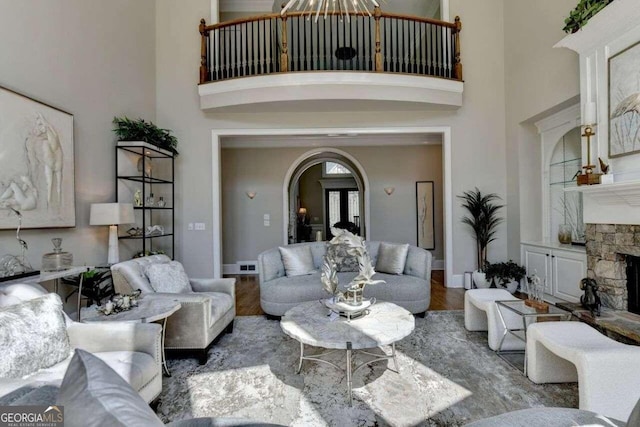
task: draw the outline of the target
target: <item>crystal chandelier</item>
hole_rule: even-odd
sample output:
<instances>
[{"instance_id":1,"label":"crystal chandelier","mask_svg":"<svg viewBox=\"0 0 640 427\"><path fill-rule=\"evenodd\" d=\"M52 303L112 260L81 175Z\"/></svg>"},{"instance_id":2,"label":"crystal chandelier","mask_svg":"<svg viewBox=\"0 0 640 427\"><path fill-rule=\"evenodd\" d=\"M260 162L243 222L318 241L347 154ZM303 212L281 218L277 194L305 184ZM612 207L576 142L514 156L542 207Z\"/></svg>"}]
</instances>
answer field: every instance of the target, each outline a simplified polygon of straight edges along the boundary
<instances>
[{"instance_id":1,"label":"crystal chandelier","mask_svg":"<svg viewBox=\"0 0 640 427\"><path fill-rule=\"evenodd\" d=\"M330 10L334 13L338 13L344 17L349 21L349 7L351 7L351 11L365 13L371 16L370 6L379 7L378 1L374 0L289 0L287 4L282 8L281 14L283 15L289 10L301 11L310 16L314 13L316 23L321 13L326 18Z\"/></svg>"}]
</instances>

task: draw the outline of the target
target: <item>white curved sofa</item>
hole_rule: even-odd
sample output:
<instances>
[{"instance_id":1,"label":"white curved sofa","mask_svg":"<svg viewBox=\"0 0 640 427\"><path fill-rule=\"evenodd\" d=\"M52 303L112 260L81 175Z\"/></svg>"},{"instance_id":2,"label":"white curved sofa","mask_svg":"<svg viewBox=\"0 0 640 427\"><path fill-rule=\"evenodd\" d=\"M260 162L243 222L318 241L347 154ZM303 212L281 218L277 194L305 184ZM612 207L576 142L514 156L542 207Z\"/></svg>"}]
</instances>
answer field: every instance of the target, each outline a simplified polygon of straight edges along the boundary
<instances>
[{"instance_id":1,"label":"white curved sofa","mask_svg":"<svg viewBox=\"0 0 640 427\"><path fill-rule=\"evenodd\" d=\"M317 273L301 276L287 277L281 255L278 247L267 250L258 256L261 302L262 309L269 316L277 317L283 315L289 309L303 302L322 299L328 296L320 281L320 271L328 242L311 242L292 245L286 247L310 246ZM364 297L374 297L378 300L392 302L406 309L412 313L424 316L430 304L431 290L431 272L432 256L429 251L410 245L402 275L375 273L374 280L385 280L386 284L366 286L364 293ZM374 266L376 265L380 241L365 241L366 246ZM356 276L357 272L338 272L339 284L342 289Z\"/></svg>"}]
</instances>

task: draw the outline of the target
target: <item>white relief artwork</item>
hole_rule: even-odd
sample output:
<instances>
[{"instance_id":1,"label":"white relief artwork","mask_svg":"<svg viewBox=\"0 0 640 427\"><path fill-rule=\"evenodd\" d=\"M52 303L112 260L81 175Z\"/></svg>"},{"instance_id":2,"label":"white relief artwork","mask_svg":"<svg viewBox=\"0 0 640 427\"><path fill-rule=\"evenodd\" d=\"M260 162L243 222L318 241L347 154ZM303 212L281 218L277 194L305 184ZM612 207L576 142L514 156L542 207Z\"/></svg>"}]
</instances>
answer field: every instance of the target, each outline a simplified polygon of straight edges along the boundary
<instances>
[{"instance_id":1,"label":"white relief artwork","mask_svg":"<svg viewBox=\"0 0 640 427\"><path fill-rule=\"evenodd\" d=\"M73 116L69 114L6 89L0 87L0 229L15 228L15 221L10 214L13 208L23 214L23 228L68 227L75 227L75 211L73 143Z\"/></svg>"},{"instance_id":2,"label":"white relief artwork","mask_svg":"<svg viewBox=\"0 0 640 427\"><path fill-rule=\"evenodd\" d=\"M31 138L27 140L27 150L29 159L29 163L32 173L37 173L39 168L44 174L46 184L47 206L52 205L52 194L61 204L62 188L63 158L63 150L56 130L46 119L40 112L36 117L35 126Z\"/></svg>"}]
</instances>

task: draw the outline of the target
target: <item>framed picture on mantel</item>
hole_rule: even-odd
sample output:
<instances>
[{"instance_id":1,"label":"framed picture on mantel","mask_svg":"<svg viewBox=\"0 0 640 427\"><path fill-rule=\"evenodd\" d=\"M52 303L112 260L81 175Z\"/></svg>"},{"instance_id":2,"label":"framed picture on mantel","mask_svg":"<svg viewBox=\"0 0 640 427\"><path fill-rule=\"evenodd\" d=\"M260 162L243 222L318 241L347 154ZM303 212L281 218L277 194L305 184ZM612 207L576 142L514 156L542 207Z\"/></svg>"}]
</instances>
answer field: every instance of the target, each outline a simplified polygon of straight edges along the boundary
<instances>
[{"instance_id":1,"label":"framed picture on mantel","mask_svg":"<svg viewBox=\"0 0 640 427\"><path fill-rule=\"evenodd\" d=\"M15 229L18 225L18 215L22 216L22 228L75 227L74 150L73 115L7 89L0 87L0 229Z\"/></svg>"},{"instance_id":2,"label":"framed picture on mantel","mask_svg":"<svg viewBox=\"0 0 640 427\"><path fill-rule=\"evenodd\" d=\"M618 157L640 152L640 41L608 59L609 82L609 157Z\"/></svg>"},{"instance_id":3,"label":"framed picture on mantel","mask_svg":"<svg viewBox=\"0 0 640 427\"><path fill-rule=\"evenodd\" d=\"M431 250L435 249L435 235L434 230L435 226L434 203L434 181L421 181L416 183L417 233L417 246L426 249Z\"/></svg>"}]
</instances>

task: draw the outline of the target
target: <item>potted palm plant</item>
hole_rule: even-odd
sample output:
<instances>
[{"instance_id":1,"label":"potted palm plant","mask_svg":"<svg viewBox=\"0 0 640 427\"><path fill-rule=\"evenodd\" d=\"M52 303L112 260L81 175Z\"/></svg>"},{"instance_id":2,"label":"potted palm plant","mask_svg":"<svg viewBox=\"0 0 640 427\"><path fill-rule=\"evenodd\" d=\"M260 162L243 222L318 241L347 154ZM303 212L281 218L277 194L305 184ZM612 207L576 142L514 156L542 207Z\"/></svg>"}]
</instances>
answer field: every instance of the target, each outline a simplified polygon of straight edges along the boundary
<instances>
[{"instance_id":1,"label":"potted palm plant","mask_svg":"<svg viewBox=\"0 0 640 427\"><path fill-rule=\"evenodd\" d=\"M526 275L526 269L510 259L508 262L493 263L488 265L486 272L486 280L495 283L496 287L506 288L512 294L518 290L520 282Z\"/></svg>"},{"instance_id":2,"label":"potted palm plant","mask_svg":"<svg viewBox=\"0 0 640 427\"><path fill-rule=\"evenodd\" d=\"M487 250L489 243L495 240L495 236L498 224L503 220L498 215L498 211L504 206L494 203L501 198L495 193L483 194L477 187L474 190L465 192L459 197L463 201L461 206L468 211L468 216L462 217L462 222L470 227L476 240L476 255L477 269L473 274L474 283L479 287L489 287L491 283L486 281L485 271L487 264Z\"/></svg>"}]
</instances>

